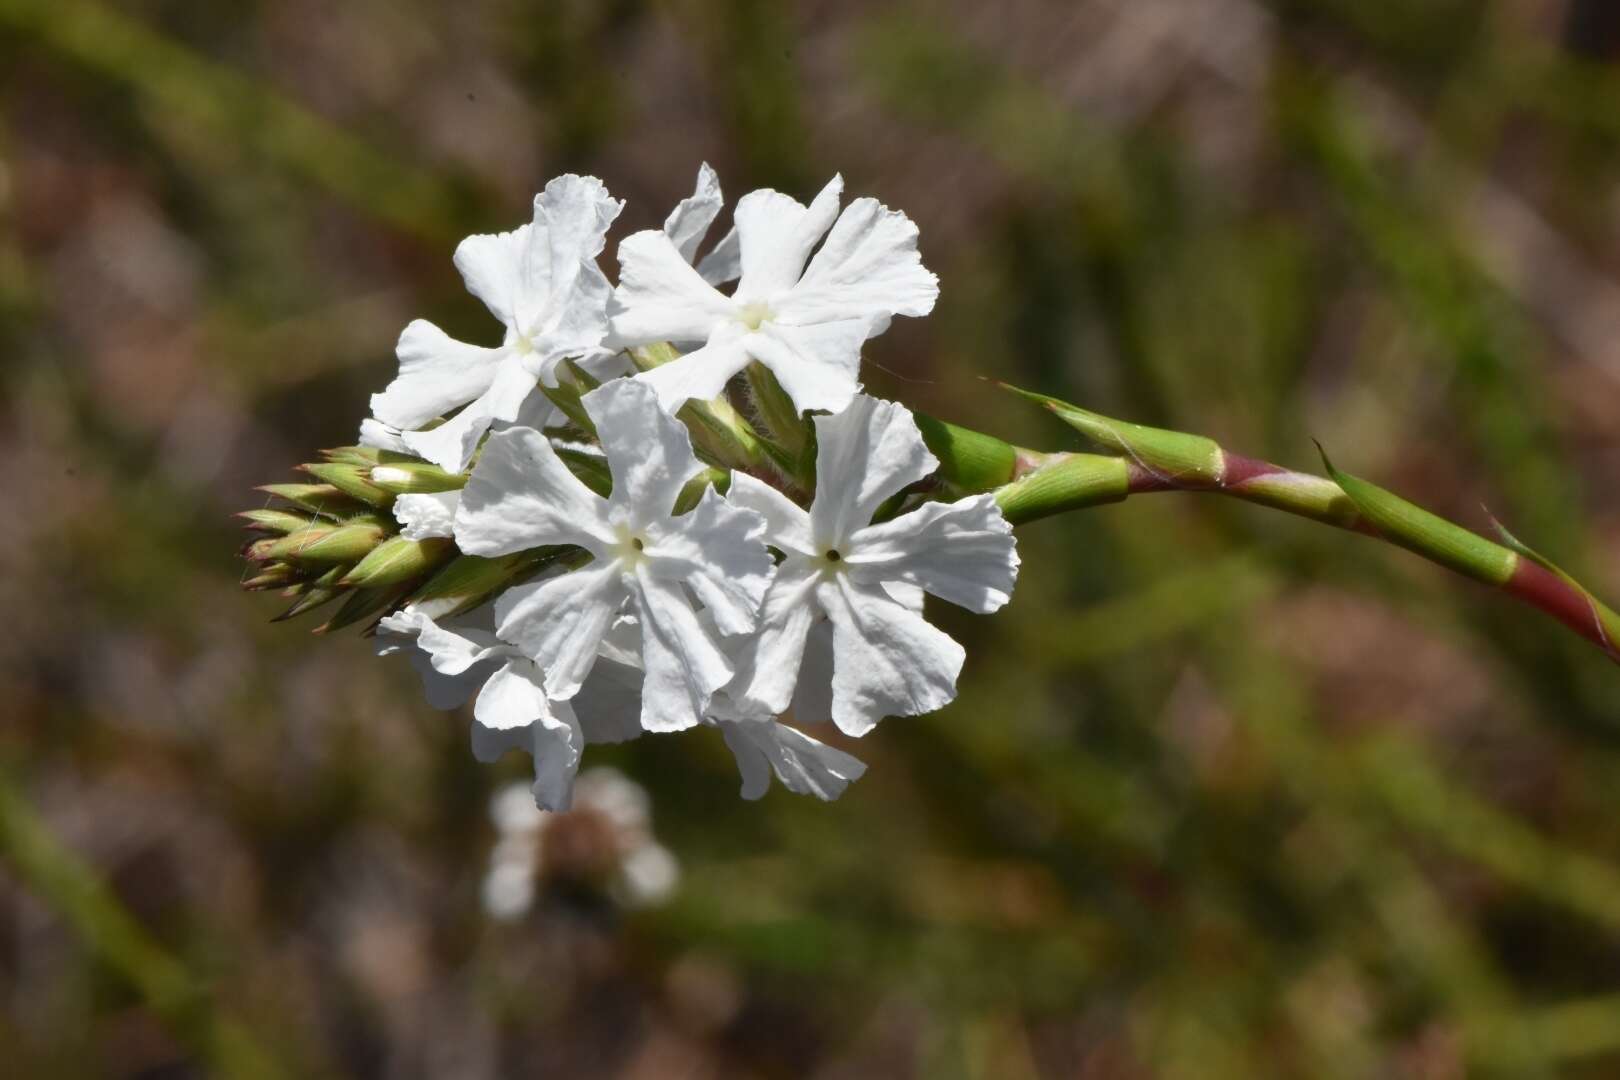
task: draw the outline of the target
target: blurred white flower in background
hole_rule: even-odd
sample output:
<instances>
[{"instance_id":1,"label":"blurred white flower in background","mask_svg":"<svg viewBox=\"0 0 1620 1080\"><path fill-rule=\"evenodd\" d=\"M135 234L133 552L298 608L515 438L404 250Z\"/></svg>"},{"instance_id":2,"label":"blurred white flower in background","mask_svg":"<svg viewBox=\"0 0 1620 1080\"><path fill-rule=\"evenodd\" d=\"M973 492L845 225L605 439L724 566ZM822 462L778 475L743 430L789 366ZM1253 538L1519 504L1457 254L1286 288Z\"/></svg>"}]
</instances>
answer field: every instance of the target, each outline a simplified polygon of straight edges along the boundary
<instances>
[{"instance_id":1,"label":"blurred white flower in background","mask_svg":"<svg viewBox=\"0 0 1620 1080\"><path fill-rule=\"evenodd\" d=\"M598 884L625 908L642 908L662 904L673 895L680 881L680 866L674 855L653 837L651 800L644 788L614 768L596 767L581 773L575 786L573 810L557 813L538 809L529 786L518 781L499 789L490 801L490 815L498 833L481 890L485 912L502 922L520 919L533 908L539 888L548 878Z\"/></svg>"}]
</instances>

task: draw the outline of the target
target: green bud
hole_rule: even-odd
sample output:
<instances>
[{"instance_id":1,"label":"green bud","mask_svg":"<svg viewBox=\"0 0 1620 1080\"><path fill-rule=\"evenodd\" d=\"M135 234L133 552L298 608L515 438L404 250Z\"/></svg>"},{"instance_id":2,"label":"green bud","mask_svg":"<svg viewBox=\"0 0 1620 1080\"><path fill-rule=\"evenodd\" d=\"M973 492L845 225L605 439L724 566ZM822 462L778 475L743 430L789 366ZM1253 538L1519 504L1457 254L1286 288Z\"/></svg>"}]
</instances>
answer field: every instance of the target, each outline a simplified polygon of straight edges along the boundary
<instances>
[{"instance_id":1,"label":"green bud","mask_svg":"<svg viewBox=\"0 0 1620 1080\"><path fill-rule=\"evenodd\" d=\"M769 369L755 360L744 369L754 406L771 442L776 445L789 464L790 476L804 488L813 488L815 461L815 435L813 423L802 416L792 400Z\"/></svg>"},{"instance_id":2,"label":"green bud","mask_svg":"<svg viewBox=\"0 0 1620 1080\"><path fill-rule=\"evenodd\" d=\"M1115 420L1054 398L1024 390L1002 383L1002 387L1029 400L1037 402L1098 445L1127 456L1145 468L1161 474L1175 487L1220 487L1225 471L1225 456L1218 444L1206 437Z\"/></svg>"},{"instance_id":3,"label":"green bud","mask_svg":"<svg viewBox=\"0 0 1620 1080\"><path fill-rule=\"evenodd\" d=\"M731 476L729 471L708 466L686 483L676 500L673 512L677 515L684 514L695 508L705 492L711 487L718 489L723 495L728 488Z\"/></svg>"},{"instance_id":4,"label":"green bud","mask_svg":"<svg viewBox=\"0 0 1620 1080\"><path fill-rule=\"evenodd\" d=\"M338 610L323 624L311 631L316 634L326 634L353 624L374 615L395 608L410 587L406 584L377 588L364 588L352 590Z\"/></svg>"},{"instance_id":5,"label":"green bud","mask_svg":"<svg viewBox=\"0 0 1620 1080\"><path fill-rule=\"evenodd\" d=\"M416 541L397 534L384 541L361 560L342 581L343 585L359 588L373 588L396 585L424 575L447 561L456 551L454 542L447 538L430 538Z\"/></svg>"},{"instance_id":6,"label":"green bud","mask_svg":"<svg viewBox=\"0 0 1620 1080\"><path fill-rule=\"evenodd\" d=\"M336 518L364 511L369 511L371 507L342 493L335 487L329 484L296 483L260 485L257 489L284 500L310 513Z\"/></svg>"},{"instance_id":7,"label":"green bud","mask_svg":"<svg viewBox=\"0 0 1620 1080\"><path fill-rule=\"evenodd\" d=\"M453 559L424 584L414 590L404 602L414 606L436 619L452 616L474 608L501 589L558 557L579 549L550 547L493 558L462 554Z\"/></svg>"},{"instance_id":8,"label":"green bud","mask_svg":"<svg viewBox=\"0 0 1620 1080\"><path fill-rule=\"evenodd\" d=\"M595 493L605 498L611 493L612 483L611 472L605 458L600 455L565 447L554 448L557 455L575 476Z\"/></svg>"},{"instance_id":9,"label":"green bud","mask_svg":"<svg viewBox=\"0 0 1620 1080\"><path fill-rule=\"evenodd\" d=\"M919 413L912 414L927 447L940 462L939 474L944 481L963 492L989 491L1013 481L1018 465L1018 452L1015 447L999 439L950 424Z\"/></svg>"},{"instance_id":10,"label":"green bud","mask_svg":"<svg viewBox=\"0 0 1620 1080\"><path fill-rule=\"evenodd\" d=\"M392 504L396 495L372 483L366 477L359 465L340 463L308 464L300 466L301 470L334 487L344 494L371 507L385 509Z\"/></svg>"},{"instance_id":11,"label":"green bud","mask_svg":"<svg viewBox=\"0 0 1620 1080\"><path fill-rule=\"evenodd\" d=\"M364 474L371 484L384 491L395 495L413 493L433 493L462 489L468 481L468 475L448 472L428 462L409 460L390 461L384 460L369 467Z\"/></svg>"},{"instance_id":12,"label":"green bud","mask_svg":"<svg viewBox=\"0 0 1620 1080\"><path fill-rule=\"evenodd\" d=\"M261 568L260 574L242 581L242 589L249 591L263 591L297 584L307 580L313 575L311 570L282 562L277 562Z\"/></svg>"},{"instance_id":13,"label":"green bud","mask_svg":"<svg viewBox=\"0 0 1620 1080\"><path fill-rule=\"evenodd\" d=\"M1008 522L1018 525L1068 510L1122 500L1129 494L1129 467L1126 459L1092 454L1055 454L1043 465L1027 475L998 489L994 496Z\"/></svg>"},{"instance_id":14,"label":"green bud","mask_svg":"<svg viewBox=\"0 0 1620 1080\"><path fill-rule=\"evenodd\" d=\"M1503 585L1512 578L1518 558L1516 554L1362 479L1337 471L1324 450L1321 455L1328 474L1355 504L1362 517L1382 537L1467 576L1494 586Z\"/></svg>"},{"instance_id":15,"label":"green bud","mask_svg":"<svg viewBox=\"0 0 1620 1080\"><path fill-rule=\"evenodd\" d=\"M311 521L308 515L273 509L262 509L239 512L236 516L248 522L248 527L257 530L285 535L309 525Z\"/></svg>"},{"instance_id":16,"label":"green bud","mask_svg":"<svg viewBox=\"0 0 1620 1080\"><path fill-rule=\"evenodd\" d=\"M333 600L346 591L337 583L347 568L341 565L332 568L318 578L306 585L289 608L271 620L273 622L286 621L319 607Z\"/></svg>"},{"instance_id":17,"label":"green bud","mask_svg":"<svg viewBox=\"0 0 1620 1080\"><path fill-rule=\"evenodd\" d=\"M671 362L679 358L681 354L666 341L630 348L627 353L638 371L644 372Z\"/></svg>"},{"instance_id":18,"label":"green bud","mask_svg":"<svg viewBox=\"0 0 1620 1080\"><path fill-rule=\"evenodd\" d=\"M358 446L349 446L319 451L327 462L356 465L363 468L377 462L382 452L377 448Z\"/></svg>"},{"instance_id":19,"label":"green bud","mask_svg":"<svg viewBox=\"0 0 1620 1080\"><path fill-rule=\"evenodd\" d=\"M314 525L274 540L266 550L268 558L288 560L303 563L353 563L362 559L386 538L384 528L370 524L347 525Z\"/></svg>"},{"instance_id":20,"label":"green bud","mask_svg":"<svg viewBox=\"0 0 1620 1080\"><path fill-rule=\"evenodd\" d=\"M545 385L542 379L538 389L568 418L570 423L594 438L596 434L594 423L585 410L582 401L582 396L586 391L578 384L564 380L554 387Z\"/></svg>"}]
</instances>

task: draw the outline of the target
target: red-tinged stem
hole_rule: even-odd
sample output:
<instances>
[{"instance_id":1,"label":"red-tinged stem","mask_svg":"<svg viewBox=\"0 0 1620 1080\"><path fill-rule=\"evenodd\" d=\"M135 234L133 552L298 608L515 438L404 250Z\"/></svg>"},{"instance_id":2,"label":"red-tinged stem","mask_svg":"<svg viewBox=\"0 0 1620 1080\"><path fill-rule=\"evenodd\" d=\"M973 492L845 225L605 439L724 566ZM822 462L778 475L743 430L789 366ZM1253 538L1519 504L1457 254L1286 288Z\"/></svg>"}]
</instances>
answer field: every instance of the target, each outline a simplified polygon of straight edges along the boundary
<instances>
[{"instance_id":1,"label":"red-tinged stem","mask_svg":"<svg viewBox=\"0 0 1620 1080\"><path fill-rule=\"evenodd\" d=\"M1411 543L1408 537L1388 533L1367 519L1340 486L1329 478L1293 471L1264 461L1226 453L1224 473L1218 483L1201 480L1183 481L1139 463L1127 463L1128 495L1177 490L1211 492L1239 498L1402 546L1433 561L1437 561L1424 545ZM1502 558L1512 566L1506 580L1495 580L1493 575L1462 572L1547 614L1604 651L1613 660L1620 664L1620 649L1605 619L1613 620L1613 614L1577 583L1518 552L1499 547ZM1484 538L1474 537L1478 544L1490 544Z\"/></svg>"}]
</instances>

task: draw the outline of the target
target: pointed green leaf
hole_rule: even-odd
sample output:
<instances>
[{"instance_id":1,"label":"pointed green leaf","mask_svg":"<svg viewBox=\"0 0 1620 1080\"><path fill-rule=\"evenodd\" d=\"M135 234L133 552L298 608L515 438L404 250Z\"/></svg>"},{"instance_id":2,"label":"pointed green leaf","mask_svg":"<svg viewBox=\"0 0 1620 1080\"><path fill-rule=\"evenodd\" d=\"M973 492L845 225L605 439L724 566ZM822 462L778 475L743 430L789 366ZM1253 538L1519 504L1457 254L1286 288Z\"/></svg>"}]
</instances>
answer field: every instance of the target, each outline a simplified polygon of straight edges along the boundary
<instances>
[{"instance_id":1,"label":"pointed green leaf","mask_svg":"<svg viewBox=\"0 0 1620 1080\"><path fill-rule=\"evenodd\" d=\"M1126 456L1142 467L1160 475L1173 487L1212 487L1220 485L1225 471L1225 457L1219 445L1206 437L1115 420L1060 400L1002 383L1003 388L1043 406L1098 445Z\"/></svg>"},{"instance_id":2,"label":"pointed green leaf","mask_svg":"<svg viewBox=\"0 0 1620 1080\"><path fill-rule=\"evenodd\" d=\"M1325 470L1355 504L1363 519L1384 538L1467 576L1492 585L1502 585L1512 577L1518 558L1517 554L1358 477L1339 471L1319 445Z\"/></svg>"}]
</instances>

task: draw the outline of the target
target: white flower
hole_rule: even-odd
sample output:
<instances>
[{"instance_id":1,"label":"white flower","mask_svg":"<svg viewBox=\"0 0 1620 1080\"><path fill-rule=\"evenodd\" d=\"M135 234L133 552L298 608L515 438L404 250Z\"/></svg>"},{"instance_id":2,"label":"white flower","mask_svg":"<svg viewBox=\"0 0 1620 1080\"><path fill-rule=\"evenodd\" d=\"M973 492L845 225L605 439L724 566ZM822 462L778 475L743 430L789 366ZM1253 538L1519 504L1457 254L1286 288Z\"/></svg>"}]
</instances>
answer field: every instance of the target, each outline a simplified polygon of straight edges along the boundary
<instances>
[{"instance_id":1,"label":"white flower","mask_svg":"<svg viewBox=\"0 0 1620 1080\"><path fill-rule=\"evenodd\" d=\"M865 765L851 755L822 743L793 728L773 720L719 723L721 732L742 773L742 798L750 800L760 799L767 792L772 773L788 790L796 794L811 794L825 801L837 799L849 784L865 773Z\"/></svg>"},{"instance_id":2,"label":"white flower","mask_svg":"<svg viewBox=\"0 0 1620 1080\"><path fill-rule=\"evenodd\" d=\"M439 708L455 708L475 694L472 743L475 756L482 761L494 761L509 749L528 749L534 757L535 777L532 789L536 804L551 811L569 808L574 780L585 744L623 741L640 735L639 727L625 725L611 711L579 719L569 702L552 702L546 697L542 676L535 664L476 624L442 625L421 612L409 608L384 618L379 625L380 652L387 653L409 647L412 661L421 673L430 703Z\"/></svg>"},{"instance_id":3,"label":"white flower","mask_svg":"<svg viewBox=\"0 0 1620 1080\"><path fill-rule=\"evenodd\" d=\"M410 448L404 443L401 431L374 418L368 418L361 423L358 441L359 445L404 454L410 453Z\"/></svg>"},{"instance_id":4,"label":"white flower","mask_svg":"<svg viewBox=\"0 0 1620 1080\"><path fill-rule=\"evenodd\" d=\"M628 346L666 340L700 346L677 360L636 376L657 388L660 402L672 411L687 399L718 396L728 379L755 359L771 370L800 410L842 410L857 391L861 344L885 329L893 315L922 316L931 310L938 293L937 278L923 267L916 247L917 229L908 217L869 198L857 199L839 214L842 179L836 176L807 208L788 196L768 189L751 192L739 201L735 214L740 280L733 296L722 295L689 261L698 241L682 220L675 229L642 231L620 244L621 281L613 296L613 340Z\"/></svg>"},{"instance_id":5,"label":"white flower","mask_svg":"<svg viewBox=\"0 0 1620 1080\"><path fill-rule=\"evenodd\" d=\"M400 533L408 539L415 540L452 537L454 517L461 498L460 489L430 493L409 493L398 496L390 508L393 516L401 526Z\"/></svg>"},{"instance_id":6,"label":"white flower","mask_svg":"<svg viewBox=\"0 0 1620 1080\"><path fill-rule=\"evenodd\" d=\"M833 663L831 717L846 734L862 735L885 715L918 715L952 701L964 654L957 642L925 621L908 596L918 588L974 611L987 614L1008 602L1019 564L1010 527L990 494L950 503L930 502L881 524L868 524L885 500L938 469L908 409L861 395L842 414L815 417L818 440L816 497L808 513L762 482L741 474L733 479L730 499L767 517L767 541L785 554L760 613L760 631L739 660L739 674L727 693L740 703L775 715L792 702L808 640L821 616L830 622Z\"/></svg>"},{"instance_id":7,"label":"white flower","mask_svg":"<svg viewBox=\"0 0 1620 1080\"><path fill-rule=\"evenodd\" d=\"M684 260L695 265L700 277L710 285L717 286L736 280L741 272L739 240L735 225L709 253L699 261L696 256L703 239L723 206L723 198L717 175L707 163L702 163L699 170L693 195L682 200L666 218L663 230Z\"/></svg>"},{"instance_id":8,"label":"white flower","mask_svg":"<svg viewBox=\"0 0 1620 1080\"><path fill-rule=\"evenodd\" d=\"M711 717L735 759L742 777L741 797L748 800L757 800L767 792L772 774L791 792L830 801L839 797L849 784L865 773L866 765L852 755L822 743L799 731L772 718L748 719L726 719Z\"/></svg>"},{"instance_id":9,"label":"white flower","mask_svg":"<svg viewBox=\"0 0 1620 1080\"><path fill-rule=\"evenodd\" d=\"M605 633L628 607L641 630L639 659L645 675L640 722L649 731L677 730L697 724L714 691L729 682L733 670L714 635L699 618L687 590L702 604L720 635L750 633L773 568L758 515L731 505L710 488L691 512L674 517L673 506L686 481L700 469L685 428L662 410L649 387L621 378L585 395L584 406L597 429L613 480L611 497L599 497L568 470L541 432L515 427L491 437L464 491L455 523L455 538L463 551L491 557L547 545L577 545L592 556L590 564L549 580L512 587L497 599L498 633L541 666L553 698L573 698L596 663Z\"/></svg>"},{"instance_id":10,"label":"white flower","mask_svg":"<svg viewBox=\"0 0 1620 1080\"><path fill-rule=\"evenodd\" d=\"M456 341L430 322L418 319L407 326L398 341L399 376L371 402L376 424L362 430L371 443L391 438L393 428L410 451L452 472L463 471L484 432L496 421L515 421L541 378L554 382L553 369L561 359L596 354L607 332L606 307L611 288L594 261L604 246L606 231L624 206L595 178L568 175L552 180L534 202L534 222L509 233L470 236L459 245L454 259L469 288L506 327L502 345L488 349ZM461 411L436 428L418 431L423 425L460 407Z\"/></svg>"}]
</instances>

